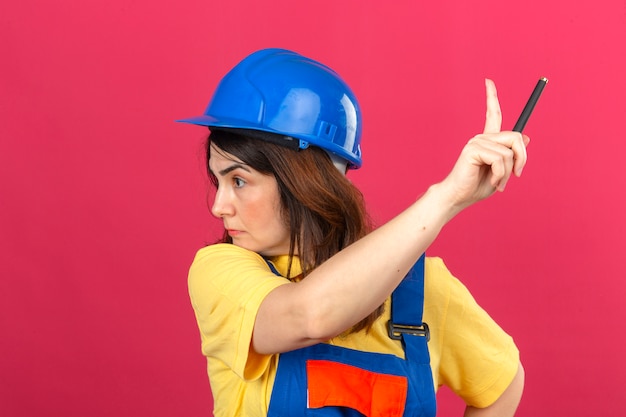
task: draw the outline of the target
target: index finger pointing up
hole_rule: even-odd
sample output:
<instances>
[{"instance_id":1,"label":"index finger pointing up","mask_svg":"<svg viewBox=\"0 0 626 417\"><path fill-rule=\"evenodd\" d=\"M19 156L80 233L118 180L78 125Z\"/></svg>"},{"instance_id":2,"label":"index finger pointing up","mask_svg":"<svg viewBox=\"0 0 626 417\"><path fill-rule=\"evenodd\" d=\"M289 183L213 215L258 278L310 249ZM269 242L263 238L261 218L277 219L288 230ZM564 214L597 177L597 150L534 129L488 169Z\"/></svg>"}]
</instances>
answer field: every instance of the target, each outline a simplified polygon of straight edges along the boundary
<instances>
[{"instance_id":1,"label":"index finger pointing up","mask_svg":"<svg viewBox=\"0 0 626 417\"><path fill-rule=\"evenodd\" d=\"M486 102L487 106L484 133L497 133L501 131L502 116L495 84L491 79L485 79L486 91Z\"/></svg>"}]
</instances>

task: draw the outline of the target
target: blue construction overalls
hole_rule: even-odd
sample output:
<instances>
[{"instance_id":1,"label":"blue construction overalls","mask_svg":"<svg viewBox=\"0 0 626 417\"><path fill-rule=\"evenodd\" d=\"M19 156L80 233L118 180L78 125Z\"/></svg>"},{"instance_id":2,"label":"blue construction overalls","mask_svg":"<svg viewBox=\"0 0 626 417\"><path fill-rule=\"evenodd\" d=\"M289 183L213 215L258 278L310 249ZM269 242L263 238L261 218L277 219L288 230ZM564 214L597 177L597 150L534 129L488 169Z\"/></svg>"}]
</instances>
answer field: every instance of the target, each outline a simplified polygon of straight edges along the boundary
<instances>
[{"instance_id":1,"label":"blue construction overalls","mask_svg":"<svg viewBox=\"0 0 626 417\"><path fill-rule=\"evenodd\" d=\"M401 340L406 359L399 358L394 355L358 351L327 344L319 344L289 352L280 354L277 372L267 417L321 416L366 417L433 417L436 413L436 402L427 343L429 336L428 326L422 322L424 291L424 256L423 254L392 295L391 319L388 326L390 337ZM269 262L274 273L279 274Z\"/></svg>"}]
</instances>

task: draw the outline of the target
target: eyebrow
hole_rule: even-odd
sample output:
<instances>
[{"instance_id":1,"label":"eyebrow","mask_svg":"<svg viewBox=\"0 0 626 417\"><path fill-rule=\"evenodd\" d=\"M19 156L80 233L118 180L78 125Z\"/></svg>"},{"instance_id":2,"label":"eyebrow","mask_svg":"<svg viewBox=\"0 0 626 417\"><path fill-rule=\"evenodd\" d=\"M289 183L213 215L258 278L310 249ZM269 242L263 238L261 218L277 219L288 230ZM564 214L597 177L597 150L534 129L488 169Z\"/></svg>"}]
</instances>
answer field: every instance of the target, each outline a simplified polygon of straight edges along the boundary
<instances>
[{"instance_id":1,"label":"eyebrow","mask_svg":"<svg viewBox=\"0 0 626 417\"><path fill-rule=\"evenodd\" d=\"M219 171L218 173L220 176L224 176L229 173L239 168L244 170L248 172L251 172L249 168L245 165L239 163L235 163Z\"/></svg>"}]
</instances>

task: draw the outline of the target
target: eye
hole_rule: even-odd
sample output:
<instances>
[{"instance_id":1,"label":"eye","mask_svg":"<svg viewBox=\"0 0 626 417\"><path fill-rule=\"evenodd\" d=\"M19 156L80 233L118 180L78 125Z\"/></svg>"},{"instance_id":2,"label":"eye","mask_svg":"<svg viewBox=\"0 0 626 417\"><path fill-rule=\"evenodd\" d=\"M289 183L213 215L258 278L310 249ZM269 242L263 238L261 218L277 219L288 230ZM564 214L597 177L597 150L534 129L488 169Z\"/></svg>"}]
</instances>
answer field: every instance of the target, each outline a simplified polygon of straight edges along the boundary
<instances>
[{"instance_id":1,"label":"eye","mask_svg":"<svg viewBox=\"0 0 626 417\"><path fill-rule=\"evenodd\" d=\"M234 185L236 188L240 188L244 186L245 185L245 181L242 179L238 177L234 177L233 180Z\"/></svg>"}]
</instances>

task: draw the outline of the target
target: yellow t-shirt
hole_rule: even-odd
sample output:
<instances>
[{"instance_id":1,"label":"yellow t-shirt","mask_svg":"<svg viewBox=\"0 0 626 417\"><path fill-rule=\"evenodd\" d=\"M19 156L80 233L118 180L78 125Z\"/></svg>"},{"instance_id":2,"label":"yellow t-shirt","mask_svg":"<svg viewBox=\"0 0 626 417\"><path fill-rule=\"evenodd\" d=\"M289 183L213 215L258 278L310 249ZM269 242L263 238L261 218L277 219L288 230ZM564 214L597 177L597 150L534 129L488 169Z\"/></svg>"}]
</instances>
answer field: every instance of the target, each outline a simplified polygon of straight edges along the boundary
<instances>
[{"instance_id":1,"label":"yellow t-shirt","mask_svg":"<svg viewBox=\"0 0 626 417\"><path fill-rule=\"evenodd\" d=\"M257 254L230 244L216 244L199 250L190 269L189 278L189 292L201 335L202 351L207 358L207 368L213 395L215 416L266 416L278 361L278 355L260 355L250 349L254 321L261 302L277 286L289 284L289 281L272 273L263 258ZM425 258L425 294L423 320L429 325L431 338L428 344L435 388L444 385L448 386L468 404L477 407L485 407L493 403L509 385L518 370L519 353L511 337L504 332L475 301L464 285L453 277L439 258ZM385 311L368 333L362 332L334 338L329 343L358 350L393 354L405 357L400 343L388 337L386 326L389 316L389 299ZM286 273L288 257L283 256L270 259L282 275ZM294 262L292 276L300 273L298 262Z\"/></svg>"}]
</instances>

